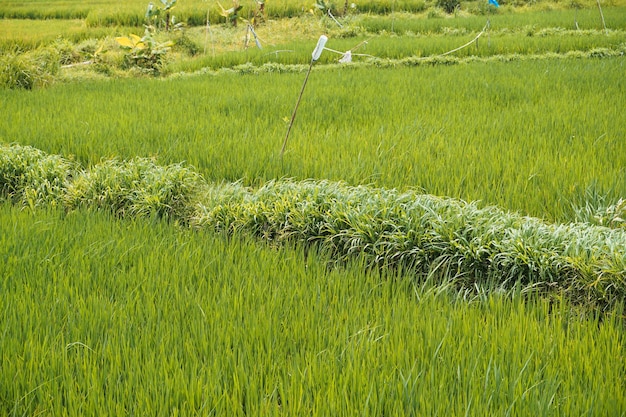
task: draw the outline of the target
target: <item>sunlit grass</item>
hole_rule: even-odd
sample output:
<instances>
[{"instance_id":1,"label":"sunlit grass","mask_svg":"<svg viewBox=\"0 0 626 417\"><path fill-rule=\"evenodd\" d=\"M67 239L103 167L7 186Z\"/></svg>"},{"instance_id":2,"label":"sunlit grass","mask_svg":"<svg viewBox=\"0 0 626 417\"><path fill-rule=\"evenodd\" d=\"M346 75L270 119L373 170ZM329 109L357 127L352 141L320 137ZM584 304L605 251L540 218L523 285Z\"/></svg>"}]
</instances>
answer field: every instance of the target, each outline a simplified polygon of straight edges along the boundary
<instances>
[{"instance_id":1,"label":"sunlit grass","mask_svg":"<svg viewBox=\"0 0 626 417\"><path fill-rule=\"evenodd\" d=\"M131 25L140 26L143 22L148 2L144 0L133 0L112 3L99 0L43 1L31 1L27 2L7 0L0 3L0 17L7 18L46 19L52 18L61 19L85 18L92 25ZM185 0L178 3L173 11L180 21L186 22L192 25L204 25L208 11L212 23L226 22L225 18L220 15L220 9L217 2L208 2L204 0ZM365 13L387 13L395 11L420 12L426 7L426 3L422 1L404 0L364 0L356 3L358 12ZM280 18L300 16L316 8L314 1L304 3L298 0L273 0L267 2L265 10L267 18ZM249 18L259 6L254 2L241 2L242 9L239 14L245 18ZM337 3L333 9L338 16L343 13L344 3ZM233 5L227 1L221 2L227 8Z\"/></svg>"},{"instance_id":2,"label":"sunlit grass","mask_svg":"<svg viewBox=\"0 0 626 417\"><path fill-rule=\"evenodd\" d=\"M275 249L236 237L226 240L219 236L186 230L160 222L116 221L103 213L79 211L65 215L55 211L31 213L3 204L0 208L0 345L0 413L9 416L44 414L73 416L117 413L167 415L416 415L461 415L467 412L478 415L623 415L626 410L623 381L624 323L616 316L583 319L565 302L522 297L519 293L483 294L473 299L399 275L364 274L359 261L329 270L323 255L286 248Z\"/></svg>"},{"instance_id":3,"label":"sunlit grass","mask_svg":"<svg viewBox=\"0 0 626 417\"><path fill-rule=\"evenodd\" d=\"M287 126L283 119L290 115L305 73L243 75L235 74L209 75L166 80L134 80L69 84L32 92L5 91L0 97L0 109L6 117L0 124L0 141L32 145L52 154L73 155L84 165L95 164L103 157L157 156L162 164L185 162L195 167L208 181L238 181L252 185L280 177L328 179L404 189L417 187L429 193L491 204L551 220L572 220L574 206L584 205L589 191L612 203L626 194L624 113L619 105L624 94L622 58L553 60L475 63L462 65L389 69L363 68L342 68L313 71L284 158L278 156Z\"/></svg>"},{"instance_id":4,"label":"sunlit grass","mask_svg":"<svg viewBox=\"0 0 626 417\"><path fill-rule=\"evenodd\" d=\"M527 33L532 33L544 29L557 28L573 30L603 30L602 20L596 4L582 9L571 8L563 10L520 11L510 10L487 15L464 15L453 18L430 18L426 17L418 18L410 14L397 13L389 16L364 16L358 25L370 32L377 33L383 31L398 34L425 33L430 34L450 32L456 30L467 30L480 31L488 19L491 29L496 31L501 30L512 32L521 31ZM626 7L611 7L603 6L603 12L607 29L623 30L626 16Z\"/></svg>"},{"instance_id":5,"label":"sunlit grass","mask_svg":"<svg viewBox=\"0 0 626 417\"><path fill-rule=\"evenodd\" d=\"M0 25L0 49L8 49L16 47L23 49L31 49L41 45L46 45L54 42L61 38L77 43L89 39L101 39L119 33L124 33L132 30L136 31L136 28L131 29L122 27L112 28L92 28L86 27L84 21L76 19L70 20L35 20L13 19L3 19Z\"/></svg>"},{"instance_id":6,"label":"sunlit grass","mask_svg":"<svg viewBox=\"0 0 626 417\"><path fill-rule=\"evenodd\" d=\"M626 415L623 304L624 270L623 232L587 225L553 225L524 214L562 223L603 212L619 217L617 200L626 196L626 156L623 9L604 8L609 33L603 32L595 0L583 5L533 3L524 14L505 5L495 14L471 17L465 13L477 3L464 3L456 18L431 9L431 2L392 0L357 2L359 14L343 20L343 29L292 0L268 0L269 17L301 16L259 27L264 50L242 50L245 27L227 28L213 3L180 0L175 14L190 25L186 34L200 50L200 57L170 65L169 72L205 70L205 75L181 75L165 80L116 80L59 84L38 91L0 91L0 142L33 145L44 151L16 146L0 160L0 415L313 415L516 415L521 416ZM111 45L111 34L140 32L147 1L105 2L77 1L1 2L0 14L34 21L0 20L1 44L27 49L57 41L56 36L97 45ZM313 71L284 158L278 152L318 34L329 33L329 47L344 51L367 39L362 52L381 58L364 65L330 66L339 57L327 51ZM419 60L449 50L474 38L489 17L491 28L478 42L447 60ZM192 25L203 25L209 9L211 31ZM314 181L273 181L283 176ZM423 13L408 17L402 9ZM383 18L364 13L391 13Z\"/></svg>"},{"instance_id":7,"label":"sunlit grass","mask_svg":"<svg viewBox=\"0 0 626 417\"><path fill-rule=\"evenodd\" d=\"M607 35L601 31L575 31L555 30L548 34L538 33L530 37L524 34L490 30L475 42L449 55L450 63L455 63L454 59L477 59L481 58L502 59L520 59L526 56L549 57L553 54L578 54L582 57L592 51L604 49L616 55L622 54L626 49L626 31L614 31ZM191 58L185 57L172 61L165 70L170 73L192 72L210 69L231 68L241 65L261 66L266 64L293 65L306 63L310 56L311 49L315 44L315 39L292 40L265 38L266 32L259 28L258 33L264 41L263 49L256 48L253 41L249 42L248 49L244 48L243 32L238 36L230 36L229 40L217 39L212 40L198 32L186 35L196 43L202 52ZM398 36L391 34L360 35L347 38L330 36L328 47L339 52L351 51L355 54L352 61L366 65L374 59L389 59L394 60L435 58L458 48L475 39L479 32L462 31L458 33L427 35L423 34ZM319 59L322 64L337 63L343 55L329 51ZM403 65L400 61L394 65Z\"/></svg>"}]
</instances>

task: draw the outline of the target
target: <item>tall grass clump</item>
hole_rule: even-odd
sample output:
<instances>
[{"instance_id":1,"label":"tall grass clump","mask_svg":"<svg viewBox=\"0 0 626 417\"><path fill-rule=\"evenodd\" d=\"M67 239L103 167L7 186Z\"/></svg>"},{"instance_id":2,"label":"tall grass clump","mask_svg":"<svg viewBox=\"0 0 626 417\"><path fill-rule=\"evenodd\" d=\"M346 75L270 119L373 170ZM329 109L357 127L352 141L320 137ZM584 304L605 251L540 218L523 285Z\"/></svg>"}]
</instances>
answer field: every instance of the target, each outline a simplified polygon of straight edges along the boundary
<instances>
[{"instance_id":1,"label":"tall grass clump","mask_svg":"<svg viewBox=\"0 0 626 417\"><path fill-rule=\"evenodd\" d=\"M248 233L272 242L294 241L302 244L319 246L331 253L334 260L341 262L360 256L365 257L369 267L398 267L456 282L466 288L487 284L509 288L515 285L541 291L557 290L579 303L604 307L622 303L626 294L626 232L584 224L550 224L537 219L506 212L494 207L480 208L474 203L422 194L363 186L351 187L340 183L324 181L271 181L254 192L233 184L214 190L205 205L201 205L195 224L232 233Z\"/></svg>"},{"instance_id":2,"label":"tall grass clump","mask_svg":"<svg viewBox=\"0 0 626 417\"><path fill-rule=\"evenodd\" d=\"M182 164L173 164L165 167L157 165L154 160L147 158L135 158L128 161L108 160L100 163L83 172L74 179L68 188L65 201L67 208L74 209L81 207L105 209L120 217L129 216L150 216L185 222L192 212L195 200L200 189L201 176Z\"/></svg>"},{"instance_id":3,"label":"tall grass clump","mask_svg":"<svg viewBox=\"0 0 626 417\"><path fill-rule=\"evenodd\" d=\"M598 193L595 186L589 186L585 193L583 201L572 203L575 218L577 221L590 223L611 228L622 228L626 230L626 198L620 198L616 201L610 201L603 195Z\"/></svg>"},{"instance_id":4,"label":"tall grass clump","mask_svg":"<svg viewBox=\"0 0 626 417\"><path fill-rule=\"evenodd\" d=\"M40 150L28 146L10 145L1 145L0 150L0 198L18 204L26 205L32 207L47 205L61 205L68 184L76 167L72 162L56 155L50 155Z\"/></svg>"},{"instance_id":5,"label":"tall grass clump","mask_svg":"<svg viewBox=\"0 0 626 417\"><path fill-rule=\"evenodd\" d=\"M60 68L59 57L58 51L52 47L42 47L25 53L15 52L9 52L0 56L0 88L28 89L28 90L51 83L58 72Z\"/></svg>"},{"instance_id":6,"label":"tall grass clump","mask_svg":"<svg viewBox=\"0 0 626 417\"><path fill-rule=\"evenodd\" d=\"M50 201L57 205L60 199L67 210L83 208L109 212L118 217L155 217L235 235L251 235L276 245L293 244L322 249L335 262L342 264L357 258L364 260L367 268L399 269L469 289L484 286L508 289L519 285L528 290L564 294L574 302L603 309L623 303L626 293L626 231L583 223L555 224L505 211L493 206L481 207L477 204L410 191L351 185L329 181L270 181L257 189L247 188L239 183L207 185L192 169L176 164L163 167L146 158L135 158L128 161L108 160L75 174L69 183L57 184L68 177L66 162L33 149L13 146L3 150L2 192L12 201L33 206Z\"/></svg>"}]
</instances>

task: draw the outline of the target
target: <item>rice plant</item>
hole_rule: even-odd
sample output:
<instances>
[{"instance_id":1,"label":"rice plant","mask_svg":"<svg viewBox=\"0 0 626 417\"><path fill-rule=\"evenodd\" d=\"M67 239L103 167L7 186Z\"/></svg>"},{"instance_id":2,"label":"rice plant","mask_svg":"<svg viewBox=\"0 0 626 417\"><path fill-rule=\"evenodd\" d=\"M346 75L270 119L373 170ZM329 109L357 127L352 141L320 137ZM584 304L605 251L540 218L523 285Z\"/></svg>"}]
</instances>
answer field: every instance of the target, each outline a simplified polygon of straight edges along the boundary
<instances>
[{"instance_id":1,"label":"rice plant","mask_svg":"<svg viewBox=\"0 0 626 417\"><path fill-rule=\"evenodd\" d=\"M518 291L482 294L468 298L459 292L425 283L418 286L411 275L364 273L361 260L349 261L341 268L328 268L325 254L286 247L275 249L237 235L225 240L221 235L176 227L165 222L119 221L105 212L41 210L32 213L4 203L0 210L0 413L5 416L136 414L167 415L313 415L506 415L533 416L580 415L623 415L626 411L623 382L624 328L620 309L601 318L591 315L584 319L565 301L522 296Z\"/></svg>"},{"instance_id":2,"label":"rice plant","mask_svg":"<svg viewBox=\"0 0 626 417\"><path fill-rule=\"evenodd\" d=\"M164 80L124 80L72 83L35 91L3 90L0 96L0 315L0 415L256 415L315 416L516 415L521 416L626 415L624 348L624 302L626 286L626 232L624 228L624 111L622 8L607 14L608 34L598 34L590 11L551 13L494 13L490 37L454 56L435 57L475 36L485 18L407 18L398 11L424 12L430 5L420 1L357 1L355 13L392 13L386 17L365 16L361 24L329 32L329 45L344 51L367 39L366 53L377 57L340 67L331 53L320 57L284 159L277 157L289 115L317 34L300 27L303 39L289 39L294 53L267 55L256 50L205 58L174 71L198 71ZM113 37L116 25L143 25L145 2L134 0L110 6L91 1L1 2L0 17L85 18L86 27L60 26L78 40L95 32ZM205 25L208 4L187 0L175 12L189 24ZM267 1L268 17L301 15L308 11L292 0ZM33 37L18 48L34 49L53 40L42 25L32 24ZM6 35L1 43L14 52L14 41ZM323 18L313 32L331 27ZM209 9L211 23L224 23ZM4 21L0 33L17 27ZM57 59L66 59L62 39ZM360 21L352 15L344 23Z\"/></svg>"},{"instance_id":3,"label":"rice plant","mask_svg":"<svg viewBox=\"0 0 626 417\"><path fill-rule=\"evenodd\" d=\"M300 64L300 72L254 72L254 68L161 80L128 80L75 83L32 92L6 91L0 95L0 109L6 118L0 124L0 140L34 146L52 154L72 155L86 167L112 156L126 159L157 156L164 165L187 161L208 181L241 181L250 186L277 178L345 180L350 185L366 184L397 189L416 188L430 194L476 201L552 221L568 222L576 219L574 205L583 206L586 190L593 184L610 206L626 195L624 121L619 103L624 94L622 57L609 58L525 59L460 62L434 66L425 61L406 67L380 61L382 67L314 67L283 161L277 157L288 125L282 120L290 116L307 67ZM168 111L163 113L161 104L168 102Z\"/></svg>"}]
</instances>

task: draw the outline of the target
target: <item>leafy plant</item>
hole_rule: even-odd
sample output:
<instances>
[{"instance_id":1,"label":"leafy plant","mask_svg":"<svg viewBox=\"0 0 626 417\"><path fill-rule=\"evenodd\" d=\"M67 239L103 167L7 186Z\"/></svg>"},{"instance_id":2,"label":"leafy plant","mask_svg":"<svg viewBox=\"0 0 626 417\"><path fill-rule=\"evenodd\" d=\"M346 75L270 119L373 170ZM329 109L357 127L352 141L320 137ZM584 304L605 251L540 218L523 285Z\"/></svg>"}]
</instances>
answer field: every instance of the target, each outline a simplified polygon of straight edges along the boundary
<instances>
[{"instance_id":1,"label":"leafy plant","mask_svg":"<svg viewBox=\"0 0 626 417\"><path fill-rule=\"evenodd\" d=\"M333 13L335 9L335 6L331 1L327 0L316 0L315 4L314 5L316 9L321 11L323 15L327 15L329 13Z\"/></svg>"},{"instance_id":2,"label":"leafy plant","mask_svg":"<svg viewBox=\"0 0 626 417\"><path fill-rule=\"evenodd\" d=\"M316 0L316 2L314 5L315 9L321 11L322 15L328 17L336 24L340 27L344 26L336 19L335 14L337 14L335 7L335 5L328 0ZM313 14L315 14L315 10L309 11Z\"/></svg>"},{"instance_id":3,"label":"leafy plant","mask_svg":"<svg viewBox=\"0 0 626 417\"><path fill-rule=\"evenodd\" d=\"M154 35L154 30L150 27L146 27L144 35L141 39L138 35L131 34L127 37L115 37L117 42L126 52L125 59L127 67L137 67L158 74L164 62L167 53L174 44L172 41L159 42Z\"/></svg>"},{"instance_id":4,"label":"leafy plant","mask_svg":"<svg viewBox=\"0 0 626 417\"><path fill-rule=\"evenodd\" d=\"M161 7L155 7L154 3L150 2L147 8L145 16L150 23L154 24L158 18L162 13L164 16L164 20L165 30L169 31L175 19L171 14L172 9L176 6L177 0L160 0L163 6Z\"/></svg>"},{"instance_id":5,"label":"leafy plant","mask_svg":"<svg viewBox=\"0 0 626 417\"><path fill-rule=\"evenodd\" d=\"M260 22L264 22L266 20L265 11L266 0L256 0L257 6L257 8L252 19L252 24L256 27Z\"/></svg>"},{"instance_id":6,"label":"leafy plant","mask_svg":"<svg viewBox=\"0 0 626 417\"><path fill-rule=\"evenodd\" d=\"M233 8L225 9L218 0L218 4L221 10L220 14L224 17L230 22L233 27L236 27L238 22L239 16L239 11L244 7L240 5L238 0L233 0Z\"/></svg>"},{"instance_id":7,"label":"leafy plant","mask_svg":"<svg viewBox=\"0 0 626 417\"><path fill-rule=\"evenodd\" d=\"M449 14L454 13L456 9L460 7L460 0L437 0L436 5L441 8L447 13Z\"/></svg>"},{"instance_id":8,"label":"leafy plant","mask_svg":"<svg viewBox=\"0 0 626 417\"><path fill-rule=\"evenodd\" d=\"M163 167L156 165L153 160L145 158L137 158L122 162L115 160L105 161L78 175L68 188L65 203L70 210L80 207L104 209L120 217L131 216L139 216L164 218L186 223L194 209L194 202L200 187L201 176L180 164Z\"/></svg>"},{"instance_id":9,"label":"leafy plant","mask_svg":"<svg viewBox=\"0 0 626 417\"><path fill-rule=\"evenodd\" d=\"M68 182L72 175L75 167L71 162L57 155L50 155L40 150L27 146L11 145L0 147L0 197L21 205L32 207L47 205L58 205L63 199Z\"/></svg>"},{"instance_id":10,"label":"leafy plant","mask_svg":"<svg viewBox=\"0 0 626 417\"><path fill-rule=\"evenodd\" d=\"M594 207L593 204L588 204L582 209L577 210L578 217L584 221L588 221L595 224L612 228L621 228L626 229L626 199L620 198L616 203L606 206Z\"/></svg>"}]
</instances>

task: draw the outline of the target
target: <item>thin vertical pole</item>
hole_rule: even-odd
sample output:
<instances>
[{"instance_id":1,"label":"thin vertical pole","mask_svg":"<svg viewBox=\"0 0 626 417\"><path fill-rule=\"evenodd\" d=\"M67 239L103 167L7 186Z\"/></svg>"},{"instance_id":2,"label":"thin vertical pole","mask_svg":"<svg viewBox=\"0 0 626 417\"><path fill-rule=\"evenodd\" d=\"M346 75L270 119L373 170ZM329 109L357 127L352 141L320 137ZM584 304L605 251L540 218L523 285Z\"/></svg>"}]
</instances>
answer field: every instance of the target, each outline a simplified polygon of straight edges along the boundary
<instances>
[{"instance_id":1,"label":"thin vertical pole","mask_svg":"<svg viewBox=\"0 0 626 417\"><path fill-rule=\"evenodd\" d=\"M601 7L600 2L600 0L597 0L597 4L600 12L600 14L605 32L608 36L608 31L606 27L605 21Z\"/></svg>"},{"instance_id":2,"label":"thin vertical pole","mask_svg":"<svg viewBox=\"0 0 626 417\"><path fill-rule=\"evenodd\" d=\"M306 77L302 86L296 105L293 112L287 132L283 143L280 155L282 159L285 150L289 135L295 119L297 111L299 105L306 85L313 65L316 60L311 60L311 62L307 72Z\"/></svg>"}]
</instances>

